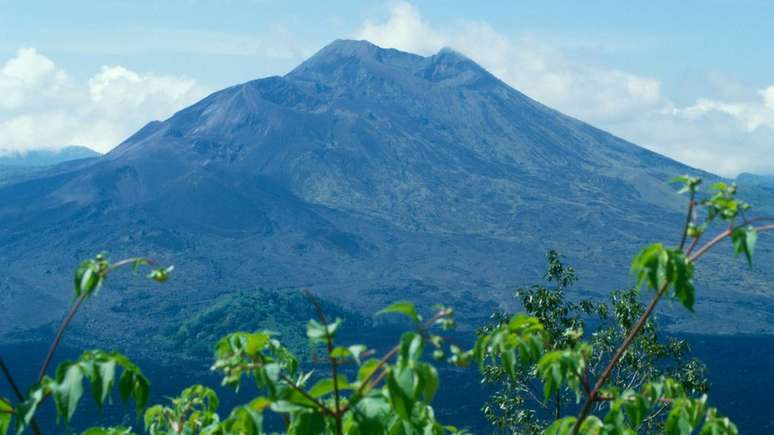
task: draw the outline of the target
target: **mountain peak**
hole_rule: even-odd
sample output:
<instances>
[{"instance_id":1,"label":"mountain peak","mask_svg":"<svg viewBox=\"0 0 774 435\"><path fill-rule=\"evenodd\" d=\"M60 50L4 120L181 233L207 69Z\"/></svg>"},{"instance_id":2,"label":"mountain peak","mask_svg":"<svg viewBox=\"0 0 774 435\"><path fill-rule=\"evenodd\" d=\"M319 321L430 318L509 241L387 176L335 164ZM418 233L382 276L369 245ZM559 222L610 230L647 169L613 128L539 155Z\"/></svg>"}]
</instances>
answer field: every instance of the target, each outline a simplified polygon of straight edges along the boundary
<instances>
[{"instance_id":1,"label":"mountain peak","mask_svg":"<svg viewBox=\"0 0 774 435\"><path fill-rule=\"evenodd\" d=\"M437 58L441 58L446 59L451 61L455 61L464 62L462 61L473 62L468 57L461 53L450 47L444 47L439 50L437 54L433 55Z\"/></svg>"},{"instance_id":2,"label":"mountain peak","mask_svg":"<svg viewBox=\"0 0 774 435\"><path fill-rule=\"evenodd\" d=\"M443 48L436 54L426 57L392 48L383 48L364 40L347 40L339 39L327 45L288 74L286 77L329 84L348 83L374 76L395 78L402 75L416 77L433 82L444 82L444 85L466 85L497 81L492 75L474 61L452 48Z\"/></svg>"},{"instance_id":3,"label":"mountain peak","mask_svg":"<svg viewBox=\"0 0 774 435\"><path fill-rule=\"evenodd\" d=\"M416 69L416 65L425 59L421 56L393 49L382 48L364 40L347 40L339 39L324 47L289 73L288 77L307 79L318 81L334 78L338 80L342 75L351 76L357 69L364 69L373 71L397 68L410 71Z\"/></svg>"},{"instance_id":4,"label":"mountain peak","mask_svg":"<svg viewBox=\"0 0 774 435\"><path fill-rule=\"evenodd\" d=\"M366 40L337 39L321 49L318 54L343 56L364 57L362 58L372 57L378 54L379 51L384 49Z\"/></svg>"},{"instance_id":5,"label":"mountain peak","mask_svg":"<svg viewBox=\"0 0 774 435\"><path fill-rule=\"evenodd\" d=\"M472 60L463 54L449 47L444 47L435 55L426 58L425 65L421 72L421 76L426 79L435 82L443 82L456 85L465 84L479 84L487 82L495 82L498 80L482 67Z\"/></svg>"}]
</instances>

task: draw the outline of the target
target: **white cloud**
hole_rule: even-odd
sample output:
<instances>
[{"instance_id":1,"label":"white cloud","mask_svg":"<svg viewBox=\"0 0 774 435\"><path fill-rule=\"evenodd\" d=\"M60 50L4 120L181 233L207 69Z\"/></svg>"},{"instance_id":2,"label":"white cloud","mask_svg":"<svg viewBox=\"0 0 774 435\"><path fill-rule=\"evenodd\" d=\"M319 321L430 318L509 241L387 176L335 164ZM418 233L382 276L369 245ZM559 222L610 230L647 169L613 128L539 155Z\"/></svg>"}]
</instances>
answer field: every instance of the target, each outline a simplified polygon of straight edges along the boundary
<instances>
[{"instance_id":1,"label":"white cloud","mask_svg":"<svg viewBox=\"0 0 774 435\"><path fill-rule=\"evenodd\" d=\"M668 105L660 110L644 113L637 117L624 121L615 128L627 132L630 136L638 138L639 142L657 151L702 168L707 168L723 175L734 176L741 172L774 173L774 85L752 94L752 98L732 100L701 98L691 105L683 107Z\"/></svg>"},{"instance_id":2,"label":"white cloud","mask_svg":"<svg viewBox=\"0 0 774 435\"><path fill-rule=\"evenodd\" d=\"M418 10L409 3L399 3L392 8L389 18L384 23L375 23L371 21L366 21L358 32L358 39L365 39L383 47L396 48L406 51L425 55L432 54L448 43L447 36L438 33L426 22L422 18Z\"/></svg>"},{"instance_id":3,"label":"white cloud","mask_svg":"<svg viewBox=\"0 0 774 435\"><path fill-rule=\"evenodd\" d=\"M40 101L41 97L51 100L64 98L71 89L71 81L65 72L57 68L53 61L41 55L33 48L22 48L17 51L16 56L6 62L0 69L0 110L10 110L26 108Z\"/></svg>"},{"instance_id":4,"label":"white cloud","mask_svg":"<svg viewBox=\"0 0 774 435\"><path fill-rule=\"evenodd\" d=\"M354 35L359 39L366 39L380 46L394 48L426 55L433 54L445 46L452 47L465 54L514 87L542 102L569 114L591 122L603 121L624 117L635 111L657 107L663 103L659 80L612 69L606 69L572 62L559 50L528 35L513 40L499 33L487 23L478 21L463 21L446 28L436 28L422 18L417 8L403 1L392 8L386 20L380 24L368 20Z\"/></svg>"},{"instance_id":5,"label":"white cloud","mask_svg":"<svg viewBox=\"0 0 774 435\"><path fill-rule=\"evenodd\" d=\"M50 59L42 55L32 48L24 48L17 51L16 56L5 62L0 70L0 152L23 151L34 149L54 149L73 144L85 145L104 152L109 150L149 121L166 118L205 95L207 90L200 86L192 78L138 73L121 66L105 66L85 83L76 83Z\"/></svg>"},{"instance_id":6,"label":"white cloud","mask_svg":"<svg viewBox=\"0 0 774 435\"><path fill-rule=\"evenodd\" d=\"M728 176L734 176L742 171L774 172L774 85L756 92L720 75L708 74L705 80L725 98L697 98L694 104L679 108L663 93L661 80L640 74L578 61L560 48L534 35L505 36L483 21L460 21L444 27L435 26L423 18L417 8L406 1L393 5L384 21L366 21L353 36L359 39L367 39L378 45L429 55L448 45L467 55L507 83L538 101L610 131L634 142L694 166Z\"/></svg>"}]
</instances>

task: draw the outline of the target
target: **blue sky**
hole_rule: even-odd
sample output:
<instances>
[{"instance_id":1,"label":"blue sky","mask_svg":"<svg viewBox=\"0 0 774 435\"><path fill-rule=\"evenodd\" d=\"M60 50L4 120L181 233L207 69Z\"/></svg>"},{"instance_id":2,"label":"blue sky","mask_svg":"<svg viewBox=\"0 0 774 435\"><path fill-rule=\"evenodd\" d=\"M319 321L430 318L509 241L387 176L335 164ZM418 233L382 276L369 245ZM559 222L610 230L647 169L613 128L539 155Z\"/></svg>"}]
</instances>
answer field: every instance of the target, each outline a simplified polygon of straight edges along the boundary
<instances>
[{"instance_id":1,"label":"blue sky","mask_svg":"<svg viewBox=\"0 0 774 435\"><path fill-rule=\"evenodd\" d=\"M377 44L430 55L443 46L451 46L473 58L508 83L536 99L642 145L694 165L730 176L742 171L774 172L774 34L774 3L762 1L638 2L602 1L585 2L469 1L273 1L269 0L67 1L0 1L0 150L21 150L78 143L106 151L149 120L165 117L214 90L255 78L284 73L335 38L366 38Z\"/></svg>"}]
</instances>

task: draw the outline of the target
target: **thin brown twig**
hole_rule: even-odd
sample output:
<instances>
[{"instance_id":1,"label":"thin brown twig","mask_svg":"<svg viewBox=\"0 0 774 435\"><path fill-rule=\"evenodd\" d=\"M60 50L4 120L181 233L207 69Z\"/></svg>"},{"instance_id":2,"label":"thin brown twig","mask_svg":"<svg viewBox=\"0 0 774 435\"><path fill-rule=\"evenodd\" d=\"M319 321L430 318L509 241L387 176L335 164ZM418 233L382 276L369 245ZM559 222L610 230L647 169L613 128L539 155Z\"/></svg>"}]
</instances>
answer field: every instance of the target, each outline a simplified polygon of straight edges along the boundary
<instances>
[{"instance_id":1,"label":"thin brown twig","mask_svg":"<svg viewBox=\"0 0 774 435\"><path fill-rule=\"evenodd\" d=\"M372 389L382 381L389 371L385 368L381 372L377 377L373 379L369 386L369 389Z\"/></svg>"},{"instance_id":2,"label":"thin brown twig","mask_svg":"<svg viewBox=\"0 0 774 435\"><path fill-rule=\"evenodd\" d=\"M690 255L691 253L698 243L701 236L701 234L693 239L687 250L685 251L685 255Z\"/></svg>"},{"instance_id":3,"label":"thin brown twig","mask_svg":"<svg viewBox=\"0 0 774 435\"><path fill-rule=\"evenodd\" d=\"M645 324L648 318L655 308L661 298L666 291L669 282L665 282L660 288L640 318L631 330L620 346L595 384L583 406L580 412L573 428L572 434L577 435L581 425L587 416L597 398L597 394L607 381L613 370L636 336Z\"/></svg>"},{"instance_id":4,"label":"thin brown twig","mask_svg":"<svg viewBox=\"0 0 774 435\"><path fill-rule=\"evenodd\" d=\"M63 336L65 331L77 312L79 308L88 296L88 293L82 293L78 298L73 306L72 306L58 330L54 340L49 348L38 375L38 382L42 381L53 358L55 352Z\"/></svg>"},{"instance_id":5,"label":"thin brown twig","mask_svg":"<svg viewBox=\"0 0 774 435\"><path fill-rule=\"evenodd\" d=\"M42 381L46 371L62 338L67 327L74 317L81 305L89 295L86 293L82 293L71 308L57 332L57 334L48 351L38 375L38 382ZM135 257L118 261L114 263L101 273L103 279L112 272L118 269L131 264L137 264L139 261L151 265L157 264L154 260L143 257Z\"/></svg>"},{"instance_id":6,"label":"thin brown twig","mask_svg":"<svg viewBox=\"0 0 774 435\"><path fill-rule=\"evenodd\" d=\"M693 210L695 205L695 191L691 191L691 194L689 202L688 209L679 247L680 251L684 248L687 236L688 230L692 221L693 214Z\"/></svg>"},{"instance_id":7,"label":"thin brown twig","mask_svg":"<svg viewBox=\"0 0 774 435\"><path fill-rule=\"evenodd\" d=\"M12 376L4 361L0 357L0 369L3 373L9 385L19 401L23 401L24 397L21 391Z\"/></svg>"},{"instance_id":8,"label":"thin brown twig","mask_svg":"<svg viewBox=\"0 0 774 435\"><path fill-rule=\"evenodd\" d=\"M356 393L357 396L361 395L365 389L366 386L369 386L369 390L371 388L370 381L379 370L383 368L386 363L395 355L399 352L400 348L399 346L395 346L386 354L382 358L377 364L373 371L363 380L361 384Z\"/></svg>"},{"instance_id":9,"label":"thin brown twig","mask_svg":"<svg viewBox=\"0 0 774 435\"><path fill-rule=\"evenodd\" d=\"M312 396L300 387L291 379L286 375L282 374L281 379L287 383L291 388L298 392L306 398L314 403L325 413L326 413L333 417L336 417L336 415L333 410L332 410L326 406L316 398Z\"/></svg>"},{"instance_id":10,"label":"thin brown twig","mask_svg":"<svg viewBox=\"0 0 774 435\"><path fill-rule=\"evenodd\" d=\"M774 216L757 216L749 219L745 219L744 225L745 224L751 224L755 222L765 222L774 221Z\"/></svg>"},{"instance_id":11,"label":"thin brown twig","mask_svg":"<svg viewBox=\"0 0 774 435\"><path fill-rule=\"evenodd\" d=\"M305 289L304 293L307 297L314 307L325 331L327 349L331 367L333 381L335 410L334 416L336 421L336 433L340 435L343 431L341 405L340 407L341 400L338 382L338 365L337 360L332 354L334 349L333 338L329 328L327 320L321 306L311 292Z\"/></svg>"},{"instance_id":12,"label":"thin brown twig","mask_svg":"<svg viewBox=\"0 0 774 435\"><path fill-rule=\"evenodd\" d=\"M118 261L114 263L106 270L105 275L120 268L131 264L132 265L137 264L138 262L153 266L159 264L152 259L144 257L133 257L135 258L130 258Z\"/></svg>"},{"instance_id":13,"label":"thin brown twig","mask_svg":"<svg viewBox=\"0 0 774 435\"><path fill-rule=\"evenodd\" d=\"M713 239L706 243L694 253L688 257L688 261L693 262L697 260L708 251L720 242L732 234L732 229L727 229L715 236Z\"/></svg>"},{"instance_id":14,"label":"thin brown twig","mask_svg":"<svg viewBox=\"0 0 774 435\"><path fill-rule=\"evenodd\" d=\"M13 378L8 368L0 357L0 371L2 371L9 385L19 401L22 402L24 401L24 396ZM37 435L41 435L41 430L36 420L33 416L30 422L30 426L33 432Z\"/></svg>"}]
</instances>

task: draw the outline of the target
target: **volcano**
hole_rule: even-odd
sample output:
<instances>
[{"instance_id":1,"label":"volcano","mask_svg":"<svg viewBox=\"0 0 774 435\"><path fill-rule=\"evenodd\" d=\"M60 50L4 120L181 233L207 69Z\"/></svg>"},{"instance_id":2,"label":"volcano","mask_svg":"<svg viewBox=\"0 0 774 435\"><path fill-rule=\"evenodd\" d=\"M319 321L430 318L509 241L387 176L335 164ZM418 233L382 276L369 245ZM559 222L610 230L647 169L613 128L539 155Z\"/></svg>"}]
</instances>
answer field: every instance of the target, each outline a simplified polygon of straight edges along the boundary
<instances>
[{"instance_id":1,"label":"volcano","mask_svg":"<svg viewBox=\"0 0 774 435\"><path fill-rule=\"evenodd\" d=\"M629 258L650 241L674 242L679 234L685 202L666 182L674 175L687 174L715 177L631 143L543 105L507 85L465 56L448 48L428 57L378 47L366 41L339 40L330 44L284 76L259 79L221 90L164 120L151 122L103 157L66 163L0 188L0 309L11 319L0 326L5 337L48 324L59 317L71 300L71 271L79 261L105 250L114 258L144 254L176 266L176 277L162 290L135 279L116 279L84 312L82 327L101 338L127 340L127 325L158 328L195 314L218 296L260 286L281 289L307 287L362 312L371 312L396 299L411 299L428 305L439 302L456 306L466 320L479 319L511 301L514 287L541 280L546 250L557 249L579 270L584 296L597 296L631 283L626 274ZM670 325L675 329L726 332L774 331L766 271L747 271L742 262L723 261L723 281L714 278L718 265L700 269L698 316ZM762 240L758 262L772 264L771 245ZM756 191L762 202L774 204L773 192ZM746 275L743 287L735 279Z\"/></svg>"}]
</instances>

